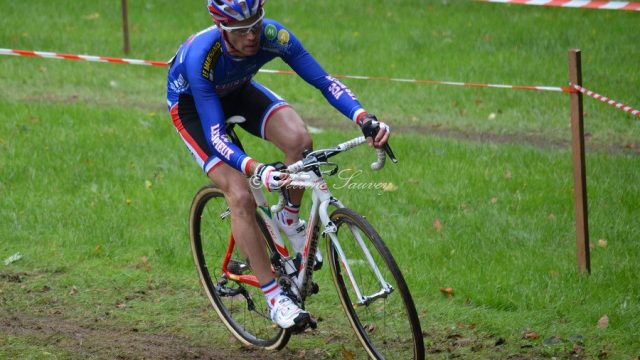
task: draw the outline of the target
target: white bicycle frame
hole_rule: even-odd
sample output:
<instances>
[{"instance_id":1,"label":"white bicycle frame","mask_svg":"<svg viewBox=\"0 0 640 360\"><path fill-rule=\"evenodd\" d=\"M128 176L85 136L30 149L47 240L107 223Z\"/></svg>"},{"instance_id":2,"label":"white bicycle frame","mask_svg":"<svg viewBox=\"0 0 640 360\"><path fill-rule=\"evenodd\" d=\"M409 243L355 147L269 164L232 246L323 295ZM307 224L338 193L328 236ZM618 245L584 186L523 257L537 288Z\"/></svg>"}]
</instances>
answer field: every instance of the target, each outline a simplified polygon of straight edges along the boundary
<instances>
[{"instance_id":1,"label":"white bicycle frame","mask_svg":"<svg viewBox=\"0 0 640 360\"><path fill-rule=\"evenodd\" d=\"M324 178L312 171L304 171L305 164L300 161L287 167L287 171L292 180L289 186L307 188L312 190L310 213L307 224L306 238L300 267L297 275L293 280L300 288L303 294L307 294L312 270L309 266L309 255L312 245L314 253L319 240L317 236L319 231L318 223L322 224L323 234L328 235L346 272L357 298L357 305L366 305L378 298L385 297L392 292L392 288L385 280L360 234L355 227L351 227L351 231L364 254L381 287L378 292L368 295L362 294L336 233L338 227L330 220L328 207L343 208L343 204L332 195ZM279 192L279 204L270 207L261 186L252 185L250 188L266 227L274 241L277 251L287 260L289 270L295 271L292 260L280 232L275 215L284 208L285 200L283 193ZM327 150L340 152L348 150L366 142L365 137L361 136ZM376 171L384 166L385 154L383 150L378 150L378 160L370 166Z\"/></svg>"}]
</instances>

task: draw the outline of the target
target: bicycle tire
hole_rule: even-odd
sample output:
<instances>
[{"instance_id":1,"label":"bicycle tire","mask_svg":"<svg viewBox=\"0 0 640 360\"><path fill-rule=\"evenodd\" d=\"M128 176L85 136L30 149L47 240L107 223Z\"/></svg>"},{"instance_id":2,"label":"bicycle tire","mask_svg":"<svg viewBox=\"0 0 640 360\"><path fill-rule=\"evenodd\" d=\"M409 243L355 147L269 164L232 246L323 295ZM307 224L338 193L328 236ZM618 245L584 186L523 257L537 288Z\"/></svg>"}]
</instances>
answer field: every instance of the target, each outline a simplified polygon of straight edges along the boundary
<instances>
[{"instance_id":1,"label":"bicycle tire","mask_svg":"<svg viewBox=\"0 0 640 360\"><path fill-rule=\"evenodd\" d=\"M288 343L291 333L274 325L271 320L268 306L261 289L257 287L236 282L222 277L221 265L225 256L231 232L230 220L228 216L222 220L220 215L228 209L222 191L213 185L208 185L201 188L195 195L191 205L189 221L190 239L193 259L205 292L211 304L227 329L243 344L271 350L280 350ZM269 256L276 250L261 218L256 214L260 229L265 239ZM231 259L239 263L246 262L235 246ZM243 274L250 274L250 267L243 267Z\"/></svg>"},{"instance_id":2,"label":"bicycle tire","mask_svg":"<svg viewBox=\"0 0 640 360\"><path fill-rule=\"evenodd\" d=\"M359 234L372 256L386 282L393 286L393 291L385 297L379 298L368 304L355 305L357 298L343 264L340 260L335 246L327 236L327 252L334 281L343 308L359 340L371 358L376 359L424 359L424 345L420 323L414 303L403 276L395 260L377 232L366 219L351 209L341 208L334 211L329 217L336 226L339 243L346 256L347 262L363 294L372 294L382 288L367 261L363 251L357 243L355 233Z\"/></svg>"}]
</instances>

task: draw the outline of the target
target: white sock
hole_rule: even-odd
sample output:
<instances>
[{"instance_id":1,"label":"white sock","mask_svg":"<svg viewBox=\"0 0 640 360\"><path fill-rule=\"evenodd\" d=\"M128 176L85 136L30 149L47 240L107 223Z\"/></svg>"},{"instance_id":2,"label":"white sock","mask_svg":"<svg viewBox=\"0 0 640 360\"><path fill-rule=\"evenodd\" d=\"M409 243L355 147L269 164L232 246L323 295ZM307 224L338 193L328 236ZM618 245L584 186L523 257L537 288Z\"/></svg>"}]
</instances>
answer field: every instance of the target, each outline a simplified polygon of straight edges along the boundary
<instances>
[{"instance_id":1,"label":"white sock","mask_svg":"<svg viewBox=\"0 0 640 360\"><path fill-rule=\"evenodd\" d=\"M260 286L264 294L270 309L273 307L278 296L282 294L282 290L278 284L275 279L274 279L269 282Z\"/></svg>"}]
</instances>

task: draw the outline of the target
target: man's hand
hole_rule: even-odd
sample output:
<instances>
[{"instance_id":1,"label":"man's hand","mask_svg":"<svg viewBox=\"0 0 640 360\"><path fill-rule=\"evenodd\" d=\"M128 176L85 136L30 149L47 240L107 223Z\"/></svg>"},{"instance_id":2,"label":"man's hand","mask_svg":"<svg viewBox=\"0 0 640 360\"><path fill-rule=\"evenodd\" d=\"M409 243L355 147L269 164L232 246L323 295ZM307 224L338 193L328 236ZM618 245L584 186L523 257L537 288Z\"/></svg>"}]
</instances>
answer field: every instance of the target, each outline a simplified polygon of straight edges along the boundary
<instances>
[{"instance_id":1,"label":"man's hand","mask_svg":"<svg viewBox=\"0 0 640 360\"><path fill-rule=\"evenodd\" d=\"M361 125L361 129L370 146L377 148L383 148L387 142L389 138L390 134L390 129L388 125L383 122L378 121L375 115L369 114L365 114L360 121Z\"/></svg>"},{"instance_id":2,"label":"man's hand","mask_svg":"<svg viewBox=\"0 0 640 360\"><path fill-rule=\"evenodd\" d=\"M254 173L254 177L270 192L275 189L279 189L280 187L288 185L291 181L287 173L276 170L276 168L270 164L259 164L256 169Z\"/></svg>"}]
</instances>

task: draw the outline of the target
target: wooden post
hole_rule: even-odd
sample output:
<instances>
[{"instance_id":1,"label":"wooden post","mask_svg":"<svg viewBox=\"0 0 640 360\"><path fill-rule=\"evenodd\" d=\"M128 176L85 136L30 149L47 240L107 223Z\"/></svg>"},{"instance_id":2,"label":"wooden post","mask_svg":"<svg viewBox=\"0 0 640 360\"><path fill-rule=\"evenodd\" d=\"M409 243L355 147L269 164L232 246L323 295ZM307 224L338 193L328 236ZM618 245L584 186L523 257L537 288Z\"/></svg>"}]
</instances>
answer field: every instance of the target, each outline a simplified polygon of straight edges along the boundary
<instances>
[{"instance_id":1,"label":"wooden post","mask_svg":"<svg viewBox=\"0 0 640 360\"><path fill-rule=\"evenodd\" d=\"M574 185L576 217L576 230L577 262L580 272L591 272L588 224L588 215L587 192L586 176L585 153L583 115L583 96L581 92L576 92L570 94L571 100L571 117L572 139L573 163ZM571 83L582 86L581 51L578 49L571 49L569 52L569 77Z\"/></svg>"},{"instance_id":2,"label":"wooden post","mask_svg":"<svg viewBox=\"0 0 640 360\"><path fill-rule=\"evenodd\" d=\"M124 54L128 54L130 49L129 42L128 16L127 1L128 0L121 0L122 14L123 27L124 49Z\"/></svg>"}]
</instances>

